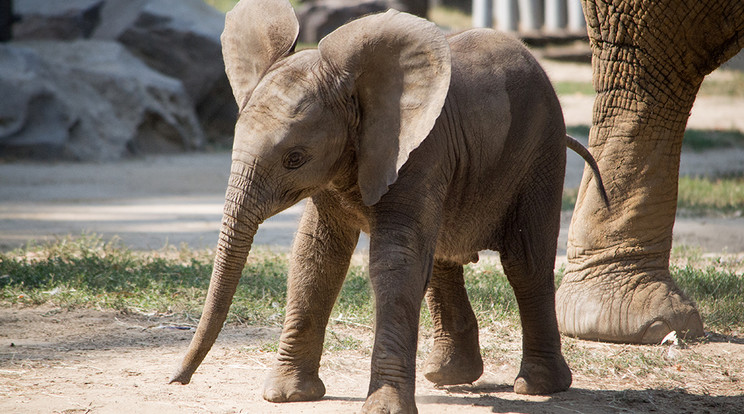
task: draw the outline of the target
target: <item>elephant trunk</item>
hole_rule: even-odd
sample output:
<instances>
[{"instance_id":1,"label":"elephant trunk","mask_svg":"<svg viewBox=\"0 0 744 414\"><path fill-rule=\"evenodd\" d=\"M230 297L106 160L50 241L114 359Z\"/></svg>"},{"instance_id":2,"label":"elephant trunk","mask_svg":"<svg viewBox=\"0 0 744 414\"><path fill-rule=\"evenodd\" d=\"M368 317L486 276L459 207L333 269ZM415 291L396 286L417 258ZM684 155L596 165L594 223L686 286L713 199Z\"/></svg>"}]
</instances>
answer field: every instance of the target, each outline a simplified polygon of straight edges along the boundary
<instances>
[{"instance_id":1,"label":"elephant trunk","mask_svg":"<svg viewBox=\"0 0 744 414\"><path fill-rule=\"evenodd\" d=\"M226 319L233 297L235 293L258 226L266 218L256 200L260 199L252 189L254 168L238 162L233 162L227 193L218 245L209 287L202 314L197 329L186 354L181 364L171 378L170 383L188 384L191 377L213 345Z\"/></svg>"}]
</instances>

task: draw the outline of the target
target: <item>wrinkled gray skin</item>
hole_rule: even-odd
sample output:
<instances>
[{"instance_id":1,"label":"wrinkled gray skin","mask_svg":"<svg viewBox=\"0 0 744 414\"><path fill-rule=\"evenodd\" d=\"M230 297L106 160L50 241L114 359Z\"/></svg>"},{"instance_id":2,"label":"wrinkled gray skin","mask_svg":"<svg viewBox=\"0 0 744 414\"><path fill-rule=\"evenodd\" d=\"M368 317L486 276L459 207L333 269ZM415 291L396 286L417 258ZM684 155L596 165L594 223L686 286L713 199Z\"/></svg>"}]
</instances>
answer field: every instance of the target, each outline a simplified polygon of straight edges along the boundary
<instances>
[{"instance_id":1,"label":"wrinkled gray skin","mask_svg":"<svg viewBox=\"0 0 744 414\"><path fill-rule=\"evenodd\" d=\"M561 109L547 76L520 42L491 30L472 30L446 39L431 22L394 11L353 21L324 38L317 50L292 51L298 25L287 0L242 1L227 16L223 44L226 66L240 110L219 245L203 315L189 351L171 381L186 384L216 339L225 319L257 227L265 219L310 196L291 254L286 315L276 363L265 382L264 399L276 402L320 399L326 391L318 373L326 324L346 274L360 231L370 234L370 277L376 300L375 336L369 391L363 412L414 412L415 362L420 305L425 296L435 324L434 347L424 366L426 378L438 384L469 383L482 374L477 324L464 288L462 265L477 260L478 250L499 250L506 274L517 296L523 330L523 360L513 388L517 393L546 394L568 389L572 375L562 355L555 311L553 274L567 143Z\"/></svg>"},{"instance_id":2,"label":"wrinkled gray skin","mask_svg":"<svg viewBox=\"0 0 744 414\"><path fill-rule=\"evenodd\" d=\"M671 331L688 338L704 335L703 321L693 302L676 286L669 271L676 207L681 148L687 121L704 77L744 47L744 2L740 0L582 0L593 54L594 86L597 92L589 143L605 177L611 197L611 208L607 209L595 191L584 192L591 183L586 173L582 182L568 237L568 265L557 295L557 312L562 333L586 339L630 343L659 343Z\"/></svg>"}]
</instances>

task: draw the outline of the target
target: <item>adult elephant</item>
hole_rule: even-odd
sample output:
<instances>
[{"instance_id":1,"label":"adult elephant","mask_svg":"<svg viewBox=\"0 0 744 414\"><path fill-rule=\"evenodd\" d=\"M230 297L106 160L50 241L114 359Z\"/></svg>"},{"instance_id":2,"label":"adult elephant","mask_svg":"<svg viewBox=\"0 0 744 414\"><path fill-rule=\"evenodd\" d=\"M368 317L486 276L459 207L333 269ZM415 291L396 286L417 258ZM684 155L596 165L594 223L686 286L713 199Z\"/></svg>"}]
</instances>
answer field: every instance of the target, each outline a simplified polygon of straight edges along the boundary
<instances>
[{"instance_id":1,"label":"adult elephant","mask_svg":"<svg viewBox=\"0 0 744 414\"><path fill-rule=\"evenodd\" d=\"M567 270L557 295L558 320L563 333L587 339L634 343L657 343L672 330L692 336L704 334L701 318L693 303L679 290L669 275L669 261L676 208L680 154L684 130L697 93L704 77L744 47L744 3L740 0L582 0L593 53L594 86L597 93L589 142L592 152L598 160L612 203L609 211L589 184L593 177L585 171L569 233Z\"/></svg>"}]
</instances>

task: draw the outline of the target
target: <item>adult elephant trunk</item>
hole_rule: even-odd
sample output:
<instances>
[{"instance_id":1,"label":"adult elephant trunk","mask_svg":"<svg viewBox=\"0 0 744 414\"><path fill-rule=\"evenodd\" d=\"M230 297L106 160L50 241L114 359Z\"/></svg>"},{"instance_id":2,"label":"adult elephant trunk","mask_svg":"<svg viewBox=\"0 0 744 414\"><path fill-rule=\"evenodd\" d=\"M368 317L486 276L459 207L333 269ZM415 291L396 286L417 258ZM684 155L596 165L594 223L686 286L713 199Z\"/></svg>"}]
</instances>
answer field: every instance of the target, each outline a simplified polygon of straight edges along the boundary
<instances>
[{"instance_id":1,"label":"adult elephant trunk","mask_svg":"<svg viewBox=\"0 0 744 414\"><path fill-rule=\"evenodd\" d=\"M227 191L219 240L209 287L202 314L197 329L182 363L169 381L184 384L190 383L191 377L214 343L225 321L243 269L259 224L265 219L262 190L256 188L254 176L255 168L238 161L233 161Z\"/></svg>"},{"instance_id":2,"label":"adult elephant trunk","mask_svg":"<svg viewBox=\"0 0 744 414\"><path fill-rule=\"evenodd\" d=\"M559 326L563 333L586 339L633 343L657 343L672 330L694 336L703 335L702 321L694 305L677 287L670 276L669 263L677 199L679 163L683 136L689 114L704 76L739 51L744 43L744 4L739 0L698 1L694 0L624 0L598 1L584 0L583 4L593 51L594 86L597 92L589 144L596 158L609 192L612 208L606 209L598 193L590 187L591 175L585 171L569 233L567 271L556 297Z\"/></svg>"}]
</instances>

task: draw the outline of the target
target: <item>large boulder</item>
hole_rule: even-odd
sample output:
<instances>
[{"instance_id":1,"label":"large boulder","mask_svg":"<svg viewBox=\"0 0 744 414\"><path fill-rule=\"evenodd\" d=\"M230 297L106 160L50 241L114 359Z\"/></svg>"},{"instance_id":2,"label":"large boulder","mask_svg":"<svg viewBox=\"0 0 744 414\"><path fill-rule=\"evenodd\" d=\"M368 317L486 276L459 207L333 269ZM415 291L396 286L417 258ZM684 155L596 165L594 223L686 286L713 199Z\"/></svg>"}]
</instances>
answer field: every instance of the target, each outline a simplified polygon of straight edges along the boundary
<instances>
[{"instance_id":1,"label":"large boulder","mask_svg":"<svg viewBox=\"0 0 744 414\"><path fill-rule=\"evenodd\" d=\"M107 0L102 10L100 23L92 36L96 38L116 40L121 43L153 69L182 81L186 91L193 101L200 119L210 140L230 142L238 111L225 73L221 49L220 36L224 26L224 14L199 0Z\"/></svg>"},{"instance_id":2,"label":"large boulder","mask_svg":"<svg viewBox=\"0 0 744 414\"><path fill-rule=\"evenodd\" d=\"M234 126L237 116L237 108L225 73L221 50L220 36L224 26L224 14L199 0L15 0L15 11L22 19L14 25L14 38L18 40L31 39L62 39L67 40L87 38L118 41L150 67L166 75L180 80L192 101L204 129L210 141L227 144L231 142Z\"/></svg>"},{"instance_id":3,"label":"large boulder","mask_svg":"<svg viewBox=\"0 0 744 414\"><path fill-rule=\"evenodd\" d=\"M200 148L204 142L204 135L194 113L191 102L180 81L161 74L149 68L120 45L114 42L89 40L80 40L75 42L41 41L0 45L0 89L4 95L0 102L0 154L7 156L101 161L121 158L129 154L173 152Z\"/></svg>"},{"instance_id":4,"label":"large boulder","mask_svg":"<svg viewBox=\"0 0 744 414\"><path fill-rule=\"evenodd\" d=\"M13 38L21 40L34 39L47 39L70 40L88 38L100 22L100 15L104 0L13 0L14 12L22 18L13 25Z\"/></svg>"}]
</instances>

